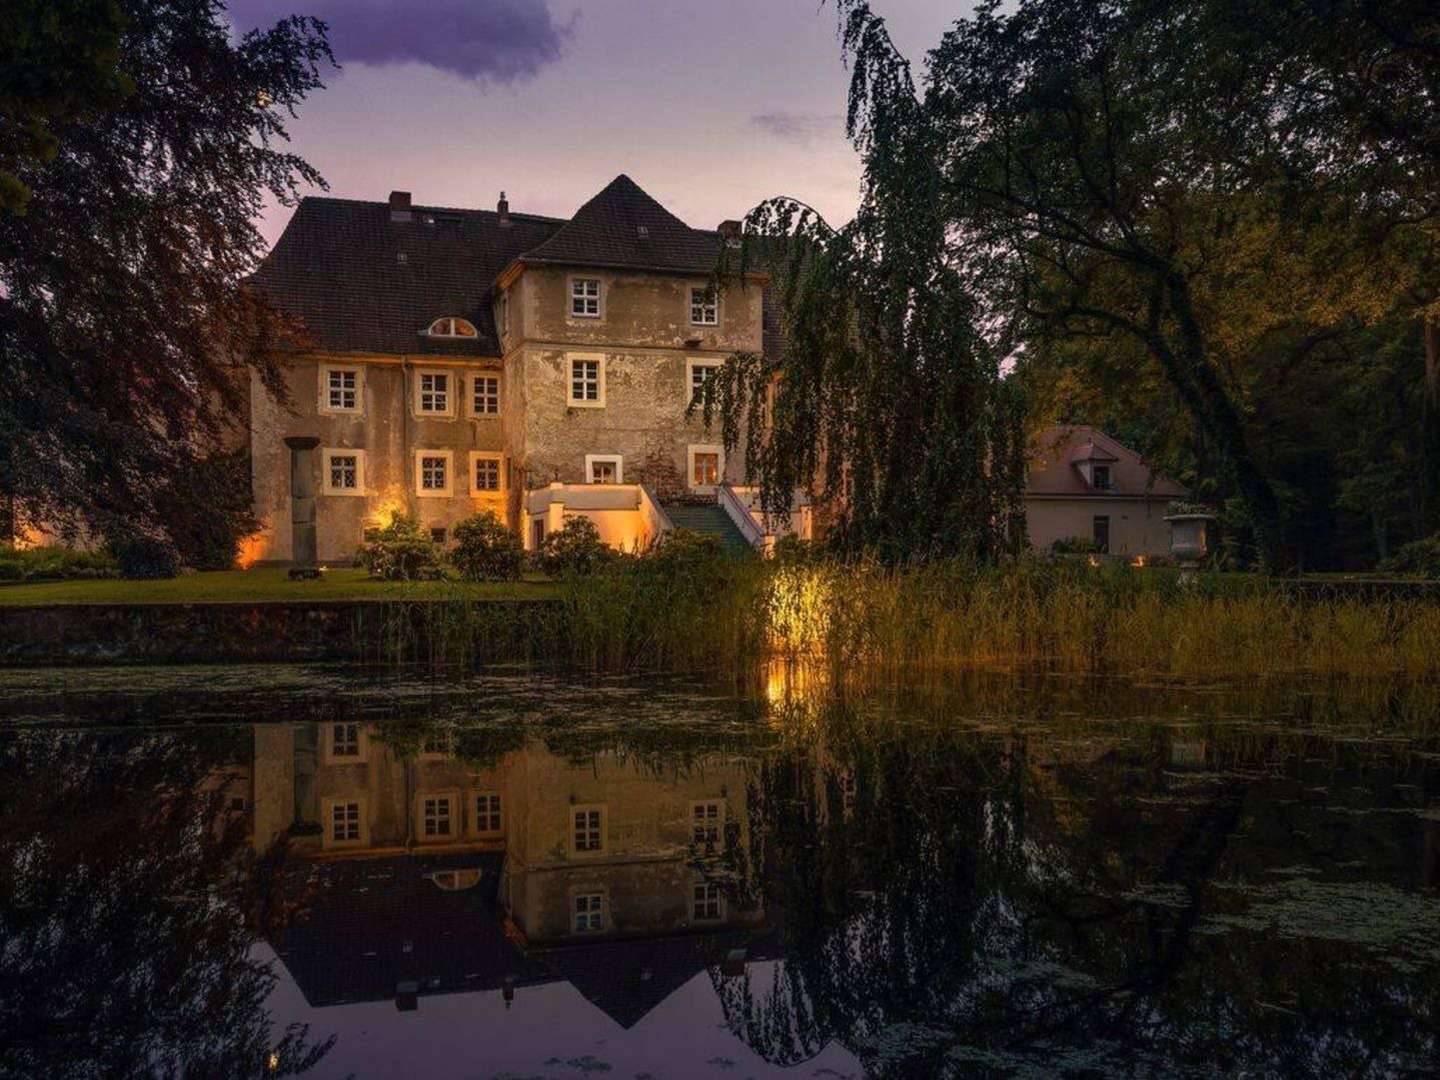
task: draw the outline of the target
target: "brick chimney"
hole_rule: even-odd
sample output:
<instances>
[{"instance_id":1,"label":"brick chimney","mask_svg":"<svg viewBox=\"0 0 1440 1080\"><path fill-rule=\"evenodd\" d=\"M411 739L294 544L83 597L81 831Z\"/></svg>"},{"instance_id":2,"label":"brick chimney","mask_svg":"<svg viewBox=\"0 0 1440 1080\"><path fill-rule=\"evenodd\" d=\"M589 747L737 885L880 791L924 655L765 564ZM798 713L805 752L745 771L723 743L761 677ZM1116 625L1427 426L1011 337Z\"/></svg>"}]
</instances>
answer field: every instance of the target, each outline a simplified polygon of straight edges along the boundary
<instances>
[{"instance_id":1,"label":"brick chimney","mask_svg":"<svg viewBox=\"0 0 1440 1080\"><path fill-rule=\"evenodd\" d=\"M389 196L390 221L408 221L412 220L411 193L407 191L392 191Z\"/></svg>"},{"instance_id":2,"label":"brick chimney","mask_svg":"<svg viewBox=\"0 0 1440 1080\"><path fill-rule=\"evenodd\" d=\"M509 212L509 204L504 191L501 191L497 206L497 212L498 222L501 227L509 227L511 223Z\"/></svg>"},{"instance_id":3,"label":"brick chimney","mask_svg":"<svg viewBox=\"0 0 1440 1080\"><path fill-rule=\"evenodd\" d=\"M721 222L716 229L729 247L738 247L741 241L742 224L739 220L728 219Z\"/></svg>"}]
</instances>

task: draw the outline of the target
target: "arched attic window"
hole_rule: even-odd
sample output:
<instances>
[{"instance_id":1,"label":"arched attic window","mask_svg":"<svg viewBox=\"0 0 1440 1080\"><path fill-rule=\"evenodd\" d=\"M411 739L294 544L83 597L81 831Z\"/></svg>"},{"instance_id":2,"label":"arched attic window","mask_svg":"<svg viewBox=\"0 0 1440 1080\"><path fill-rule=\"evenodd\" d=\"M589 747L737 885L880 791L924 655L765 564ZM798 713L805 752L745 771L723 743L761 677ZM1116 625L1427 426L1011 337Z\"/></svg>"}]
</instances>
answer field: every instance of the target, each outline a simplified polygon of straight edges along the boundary
<instances>
[{"instance_id":1,"label":"arched attic window","mask_svg":"<svg viewBox=\"0 0 1440 1080\"><path fill-rule=\"evenodd\" d=\"M475 327L470 321L457 317L442 317L433 321L426 332L429 337L456 338L474 338L478 335Z\"/></svg>"}]
</instances>

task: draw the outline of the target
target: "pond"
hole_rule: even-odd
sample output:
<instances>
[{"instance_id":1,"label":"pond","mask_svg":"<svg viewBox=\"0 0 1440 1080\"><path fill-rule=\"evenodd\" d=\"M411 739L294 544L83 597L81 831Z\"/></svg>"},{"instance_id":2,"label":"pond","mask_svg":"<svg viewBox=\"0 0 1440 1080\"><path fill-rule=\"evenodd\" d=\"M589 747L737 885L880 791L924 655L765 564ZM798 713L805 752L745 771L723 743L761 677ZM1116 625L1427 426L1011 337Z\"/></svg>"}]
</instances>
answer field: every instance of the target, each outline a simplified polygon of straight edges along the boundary
<instances>
[{"instance_id":1,"label":"pond","mask_svg":"<svg viewBox=\"0 0 1440 1080\"><path fill-rule=\"evenodd\" d=\"M1182 688L1047 678L972 678L910 688L836 687L812 673L778 670L743 687L548 678L518 673L459 678L270 667L0 673L0 1071L8 1076L731 1077L1434 1075L1440 1036L1440 687L1375 685Z\"/></svg>"}]
</instances>

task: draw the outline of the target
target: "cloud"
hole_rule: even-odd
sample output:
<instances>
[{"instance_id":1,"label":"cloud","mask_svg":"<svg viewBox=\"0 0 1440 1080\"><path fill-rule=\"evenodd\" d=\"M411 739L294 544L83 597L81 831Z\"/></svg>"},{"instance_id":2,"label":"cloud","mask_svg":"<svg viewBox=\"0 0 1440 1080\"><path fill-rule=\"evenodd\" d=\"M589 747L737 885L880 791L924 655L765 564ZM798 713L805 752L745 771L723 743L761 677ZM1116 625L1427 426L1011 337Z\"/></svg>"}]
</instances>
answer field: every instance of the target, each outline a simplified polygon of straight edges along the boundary
<instances>
[{"instance_id":1,"label":"cloud","mask_svg":"<svg viewBox=\"0 0 1440 1080\"><path fill-rule=\"evenodd\" d=\"M337 60L379 65L415 62L477 81L511 82L535 75L541 68L560 59L578 14L565 22L557 22L546 0L231 0L231 14L242 28L267 25L290 14L310 15L325 20Z\"/></svg>"},{"instance_id":2,"label":"cloud","mask_svg":"<svg viewBox=\"0 0 1440 1080\"><path fill-rule=\"evenodd\" d=\"M771 136L785 141L807 144L821 138L841 134L843 119L840 114L826 114L778 111L756 114L750 117L750 124Z\"/></svg>"}]
</instances>

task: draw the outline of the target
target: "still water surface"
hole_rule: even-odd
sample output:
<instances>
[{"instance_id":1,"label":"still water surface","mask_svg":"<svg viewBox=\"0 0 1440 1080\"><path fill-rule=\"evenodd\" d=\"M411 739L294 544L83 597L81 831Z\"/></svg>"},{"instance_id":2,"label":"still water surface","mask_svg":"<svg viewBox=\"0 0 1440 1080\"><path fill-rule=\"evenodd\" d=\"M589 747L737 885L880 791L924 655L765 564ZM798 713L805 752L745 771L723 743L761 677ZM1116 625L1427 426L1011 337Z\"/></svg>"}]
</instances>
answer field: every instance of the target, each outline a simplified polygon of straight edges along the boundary
<instances>
[{"instance_id":1,"label":"still water surface","mask_svg":"<svg viewBox=\"0 0 1440 1080\"><path fill-rule=\"evenodd\" d=\"M1440 688L1175 689L1053 680L977 680L909 692L847 691L781 673L747 690L497 676L462 682L270 668L0 674L0 1075L422 1077L1424 1076L1440 1059Z\"/></svg>"}]
</instances>

